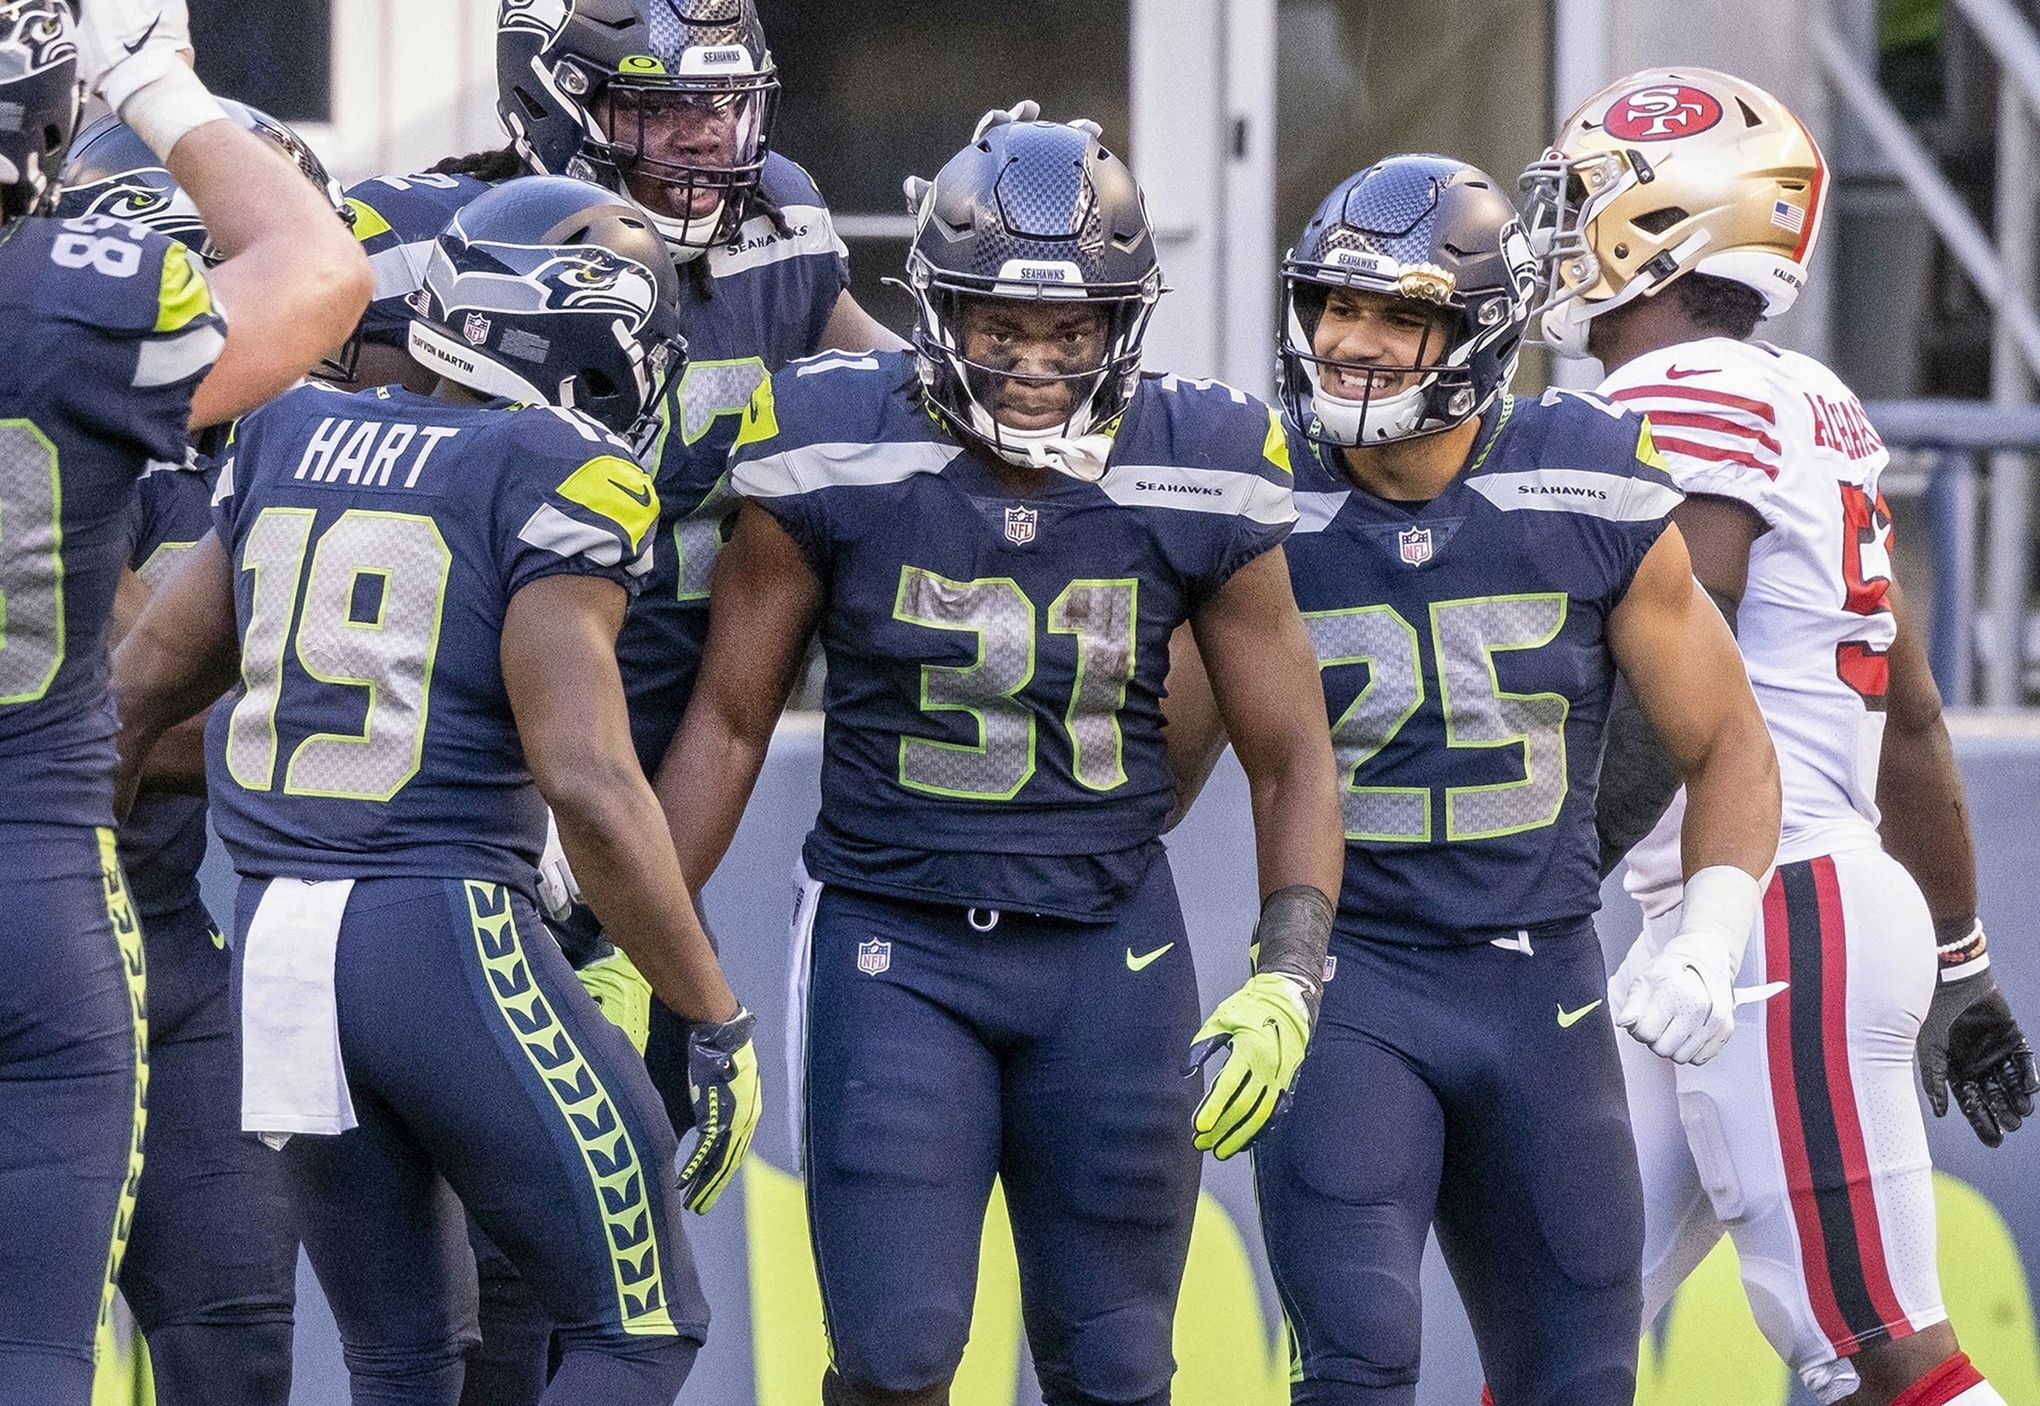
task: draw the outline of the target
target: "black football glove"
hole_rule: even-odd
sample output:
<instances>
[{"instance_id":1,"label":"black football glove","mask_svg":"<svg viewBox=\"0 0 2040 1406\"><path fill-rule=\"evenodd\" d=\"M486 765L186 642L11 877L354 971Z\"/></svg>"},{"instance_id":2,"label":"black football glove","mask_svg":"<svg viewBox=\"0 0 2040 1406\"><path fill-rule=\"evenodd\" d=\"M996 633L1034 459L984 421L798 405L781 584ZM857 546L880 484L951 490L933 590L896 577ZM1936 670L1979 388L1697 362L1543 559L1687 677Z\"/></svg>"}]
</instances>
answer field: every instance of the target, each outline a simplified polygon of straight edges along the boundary
<instances>
[{"instance_id":1,"label":"black football glove","mask_svg":"<svg viewBox=\"0 0 2040 1406\"><path fill-rule=\"evenodd\" d=\"M1988 969L1954 982L1939 981L1918 1040L1917 1063L1935 1117L1946 1116L1952 1087L1955 1102L1986 1146L1997 1147L2033 1113L2036 1094L2040 1096L2040 1063Z\"/></svg>"}]
</instances>

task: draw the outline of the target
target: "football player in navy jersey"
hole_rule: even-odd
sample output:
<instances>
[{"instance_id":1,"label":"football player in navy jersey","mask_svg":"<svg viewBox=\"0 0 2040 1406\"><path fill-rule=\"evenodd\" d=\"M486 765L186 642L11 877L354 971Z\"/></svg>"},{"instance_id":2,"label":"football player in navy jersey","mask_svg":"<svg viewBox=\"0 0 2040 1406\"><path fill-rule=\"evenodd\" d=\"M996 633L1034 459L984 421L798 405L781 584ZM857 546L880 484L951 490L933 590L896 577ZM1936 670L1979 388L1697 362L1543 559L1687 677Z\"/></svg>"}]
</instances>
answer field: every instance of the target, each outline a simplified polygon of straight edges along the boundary
<instances>
[{"instance_id":1,"label":"football player in navy jersey","mask_svg":"<svg viewBox=\"0 0 2040 1406\"><path fill-rule=\"evenodd\" d=\"M1290 1113L1256 1145L1256 1181L1271 1266L1292 1332L1292 1401L1319 1406L1407 1406L1416 1400L1422 1249L1433 1225L1466 1305L1497 1406L1629 1406L1640 1327L1641 1190L1615 1042L1618 1024L1671 1059L1705 1061L1733 1030L1731 978L1779 834L1776 760L1724 623L1694 581L1670 511L1679 500L1641 418L1597 399L1553 391L1535 402L1506 394L1526 321L1532 259L1512 207L1486 174L1446 157L1400 155L1348 178L1323 201L1285 261L1281 383L1299 484L1289 570L1316 649L1340 772L1346 865L1318 1032ZM1592 919L1600 890L1593 798L1616 671L1629 679L1688 781L1686 929L1613 1012ZM1176 679L1172 726L1196 727L1195 693Z\"/></svg>"},{"instance_id":2,"label":"football player in navy jersey","mask_svg":"<svg viewBox=\"0 0 2040 1406\"><path fill-rule=\"evenodd\" d=\"M95 1331L120 1268L142 1164L146 1076L145 963L137 920L116 859L113 831L114 721L107 694L107 642L116 590L127 565L125 522L138 480L151 465L183 463L189 428L221 421L263 402L341 342L368 295L368 273L353 243L294 172L226 116L184 61L189 25L182 0L110 0L90 6L80 28L59 0L3 0L0 12L0 260L0 522L0 587L6 605L0 664L0 895L8 912L0 1047L0 1404L82 1406L91 1393ZM208 277L179 244L114 216L51 219L83 81L168 161L233 255ZM238 308L231 331L214 305L214 294Z\"/></svg>"},{"instance_id":3,"label":"football player in navy jersey","mask_svg":"<svg viewBox=\"0 0 2040 1406\"><path fill-rule=\"evenodd\" d=\"M828 663L821 815L807 840L794 928L807 1201L832 1358L821 1393L828 1406L943 1403L969 1330L981 1230L995 1175L1006 1189L1033 1358L1048 1403L1164 1403L1169 1398L1171 1326L1199 1182L1199 1146L1231 1154L1262 1130L1295 1076L1314 1013L1339 864L1330 751L1324 725L1293 701L1315 689L1315 669L1279 548L1293 521L1287 446L1272 410L1227 386L1142 375L1141 341L1162 281L1137 185L1092 125L1018 120L995 113L934 180L907 183L919 230L907 274L920 306L913 355L821 356L779 372L753 397L733 455L732 484L746 500L716 583L703 678L657 783L684 868L705 879L729 845L810 634L818 629ZM1202 1028L1184 924L1159 838L1172 796L1159 708L1172 634L1192 624L1253 787L1260 862L1259 970ZM1224 1061L1210 1096L1181 1074L1191 1042Z\"/></svg>"},{"instance_id":4,"label":"football player in navy jersey","mask_svg":"<svg viewBox=\"0 0 2040 1406\"><path fill-rule=\"evenodd\" d=\"M160 1406L190 1406L221 1401L281 1406L289 1397L297 1244L278 1158L239 1128L239 1062L228 1022L228 956L223 936L199 895L198 871L207 847L201 718L151 754L157 789L139 799L119 829L118 855L141 926L149 980L150 1072L147 1154L119 1285L147 1342L153 1387ZM110 114L79 133L65 162L58 216L116 215L174 238L210 267L221 257L190 200L135 131ZM152 590L210 529L211 455L226 441L227 425L202 430L192 463L153 463L143 477L129 514L128 562L134 576L116 600L115 635L123 634ZM292 130L256 109L222 99L229 117L282 152L342 211L340 193L315 155Z\"/></svg>"},{"instance_id":5,"label":"football player in navy jersey","mask_svg":"<svg viewBox=\"0 0 2040 1406\"><path fill-rule=\"evenodd\" d=\"M220 472L213 532L150 604L116 657L126 782L163 728L204 705L239 673L237 701L214 712L207 744L214 820L242 877L234 978L244 1046L242 1126L280 1142L307 1248L341 1327L357 1401L454 1403L473 1338L474 1272L462 1205L531 1285L556 1324L564 1354L544 1402L665 1405L681 1387L706 1328L706 1309L679 1224L681 1205L707 1210L740 1162L759 1108L748 1017L728 990L657 821L656 803L630 748L612 646L629 593L647 569L657 494L631 456L680 357L670 262L642 210L606 190L570 178L528 178L496 188L460 212L435 249L411 346L444 376L435 399L391 387L352 395L307 385L241 421ZM674 1134L639 1058L583 991L530 904L548 802L598 910L666 1001L689 1016L699 1141L676 1184Z\"/></svg>"},{"instance_id":6,"label":"football player in navy jersey","mask_svg":"<svg viewBox=\"0 0 2040 1406\"><path fill-rule=\"evenodd\" d=\"M441 162L433 171L363 180L347 192L376 278L356 384L416 380L426 372L406 352L412 307L433 241L454 212L495 183L526 172L578 175L632 196L649 212L680 272L679 316L691 353L662 410L662 431L648 453L662 506L651 570L627 615L617 646L635 746L648 776L653 774L687 704L706 639L710 570L729 533L738 500L727 484L727 455L746 402L771 370L826 348L864 351L905 345L863 311L848 289L847 256L820 191L805 170L769 145L781 81L753 0L501 0L497 41L498 110L512 144L504 150ZM686 1023L648 995L626 961L612 959L556 845L547 847L542 903L568 953L606 1009L631 1024L677 1127L686 1130L689 1112ZM515 1406L542 1376L544 1327L498 1257L484 1245L484 1347L470 1378L470 1406Z\"/></svg>"}]
</instances>

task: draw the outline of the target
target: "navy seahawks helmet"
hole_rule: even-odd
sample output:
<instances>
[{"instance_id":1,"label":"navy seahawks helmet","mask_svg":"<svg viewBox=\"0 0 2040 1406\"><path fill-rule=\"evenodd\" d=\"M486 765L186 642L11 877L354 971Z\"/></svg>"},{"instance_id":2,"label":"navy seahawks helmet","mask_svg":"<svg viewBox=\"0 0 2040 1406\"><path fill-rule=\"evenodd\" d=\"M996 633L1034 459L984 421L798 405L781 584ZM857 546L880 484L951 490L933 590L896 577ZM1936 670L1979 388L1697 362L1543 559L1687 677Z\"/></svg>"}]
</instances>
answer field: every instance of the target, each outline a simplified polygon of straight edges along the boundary
<instances>
[{"instance_id":1,"label":"navy seahawks helmet","mask_svg":"<svg viewBox=\"0 0 2040 1406\"><path fill-rule=\"evenodd\" d=\"M159 158L132 129L109 113L90 124L73 140L62 168L62 195L56 211L62 215L105 214L152 228L188 246L210 266L225 256L212 241L197 210ZM287 125L254 107L222 97L219 101L229 119L271 144L319 188L342 221L351 228L356 217L340 186L309 146Z\"/></svg>"},{"instance_id":2,"label":"navy seahawks helmet","mask_svg":"<svg viewBox=\"0 0 2040 1406\"><path fill-rule=\"evenodd\" d=\"M1481 413L1509 383L1516 367L1535 284L1535 263L1514 207L1491 178L1474 166L1443 156L1415 154L1386 158L1335 186L1311 217L1282 264L1284 328L1279 347L1278 388L1287 416L1309 439L1336 446L1368 445L1419 437L1450 429ZM1440 317L1410 366L1359 365L1316 355L1313 339L1331 292L1341 287L1411 300ZM1326 367L1349 370L1366 388L1357 400L1328 392L1320 376ZM1392 394L1375 394L1377 379L1397 384L1414 377L1413 384Z\"/></svg>"},{"instance_id":3,"label":"navy seahawks helmet","mask_svg":"<svg viewBox=\"0 0 2040 1406\"><path fill-rule=\"evenodd\" d=\"M1110 431L1130 400L1138 381L1144 333L1163 286L1142 194L1126 163L1101 144L1095 125L1025 120L992 124L944 166L932 182L910 177L905 188L918 228L907 262L907 286L918 306L912 341L929 406L953 429L1016 465L1046 464L1087 478L1102 470L1102 455L1068 456L1057 446ZM1015 374L1011 367L973 361L966 357L961 320L968 305L986 299L1037 302L1080 301L1103 311L1104 353L1100 362L1053 374ZM994 388L1007 381L1068 383L1070 412L1062 425L1022 431L1000 423L993 413Z\"/></svg>"},{"instance_id":4,"label":"navy seahawks helmet","mask_svg":"<svg viewBox=\"0 0 2040 1406\"><path fill-rule=\"evenodd\" d=\"M60 0L0 0L0 218L11 219L48 213L54 206L59 192L59 173L80 113L79 54L70 8Z\"/></svg>"},{"instance_id":5,"label":"navy seahawks helmet","mask_svg":"<svg viewBox=\"0 0 2040 1406\"><path fill-rule=\"evenodd\" d=\"M761 177L777 103L780 81L752 0L502 0L498 14L498 111L519 155L534 172L574 175L631 195L651 216L678 261L733 240Z\"/></svg>"},{"instance_id":6,"label":"navy seahawks helmet","mask_svg":"<svg viewBox=\"0 0 2040 1406\"><path fill-rule=\"evenodd\" d=\"M208 265L218 264L226 255L213 242L196 207L154 151L127 125L108 113L77 134L63 163L57 214L67 217L101 213L153 229L192 249ZM356 217L341 188L309 146L286 124L251 106L223 97L219 101L228 118L272 145L320 190L343 223L352 228ZM343 381L353 380L361 342L359 328L343 348L320 363L315 374Z\"/></svg>"},{"instance_id":7,"label":"navy seahawks helmet","mask_svg":"<svg viewBox=\"0 0 2040 1406\"><path fill-rule=\"evenodd\" d=\"M461 209L438 238L414 302L408 350L427 369L477 392L577 409L643 449L654 433L665 387L685 361L678 306L678 274L647 214L629 200L601 187L569 177L535 176L514 179L492 188Z\"/></svg>"}]
</instances>

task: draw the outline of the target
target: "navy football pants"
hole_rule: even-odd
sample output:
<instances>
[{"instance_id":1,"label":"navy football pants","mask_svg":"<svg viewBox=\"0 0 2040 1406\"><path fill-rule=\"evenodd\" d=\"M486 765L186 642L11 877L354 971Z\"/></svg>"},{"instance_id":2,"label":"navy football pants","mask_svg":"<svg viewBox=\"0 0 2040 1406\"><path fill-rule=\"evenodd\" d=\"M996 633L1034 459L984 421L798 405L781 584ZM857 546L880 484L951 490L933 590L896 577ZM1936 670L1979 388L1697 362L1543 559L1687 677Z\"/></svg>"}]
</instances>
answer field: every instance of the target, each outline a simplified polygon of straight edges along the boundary
<instances>
[{"instance_id":1,"label":"navy football pants","mask_svg":"<svg viewBox=\"0 0 2040 1406\"><path fill-rule=\"evenodd\" d=\"M229 1011L229 957L203 904L195 901L178 911L145 917L150 1057L146 1162L119 1284L148 1345L158 1406L283 1406L289 1399L297 1244L280 1158L239 1126L240 1064Z\"/></svg>"},{"instance_id":2,"label":"navy football pants","mask_svg":"<svg viewBox=\"0 0 2040 1406\"><path fill-rule=\"evenodd\" d=\"M682 1229L672 1134L638 1055L588 998L526 898L497 884L429 879L378 879L356 883L339 936L336 977L342 1051L359 1126L338 1137L295 1136L283 1151L306 1247L340 1327L356 1406L452 1406L461 1393L464 1356L475 1344L476 1275L462 1207L530 1285L554 1322L563 1348L560 1369L542 1398L548 1406L671 1406L705 1334L708 1315ZM245 881L239 899L244 931L263 884Z\"/></svg>"},{"instance_id":3,"label":"navy football pants","mask_svg":"<svg viewBox=\"0 0 2040 1406\"><path fill-rule=\"evenodd\" d=\"M0 1406L85 1406L91 1395L95 1330L122 1253L140 1171L145 1067L144 958L140 932L115 858L112 831L79 829L74 839L9 841L0 827L7 868L0 880L0 973L0 1217Z\"/></svg>"},{"instance_id":4,"label":"navy football pants","mask_svg":"<svg viewBox=\"0 0 2040 1406\"><path fill-rule=\"evenodd\" d=\"M1195 1209L1200 1159L1191 1142L1191 1117L1202 1088L1181 1071L1200 1016L1191 956L1167 862L1158 860L1117 921L1094 925L1005 913L990 932L974 931L962 908L911 903L833 888L803 891L803 924L810 922L804 1097L807 1203L835 1371L856 1384L901 1392L946 1381L959 1365L969 1328L982 1230L995 1176L1003 1182L1017 1251L1026 1329L1048 1406L1166 1406L1172 1372L1171 1327Z\"/></svg>"},{"instance_id":5,"label":"navy football pants","mask_svg":"<svg viewBox=\"0 0 2040 1406\"><path fill-rule=\"evenodd\" d=\"M1631 1406L1641 1327L1642 1194L1598 943L1587 923L1563 935L1533 940L1534 954L1491 946L1411 947L1334 938L1337 965L1291 1107L1255 1144L1255 1170L1266 1244L1303 1373L1291 1396L1296 1406L1410 1406L1416 1399L1420 1329L1420 1270L1427 1230L1433 1226L1467 1310L1497 1406Z\"/></svg>"}]
</instances>

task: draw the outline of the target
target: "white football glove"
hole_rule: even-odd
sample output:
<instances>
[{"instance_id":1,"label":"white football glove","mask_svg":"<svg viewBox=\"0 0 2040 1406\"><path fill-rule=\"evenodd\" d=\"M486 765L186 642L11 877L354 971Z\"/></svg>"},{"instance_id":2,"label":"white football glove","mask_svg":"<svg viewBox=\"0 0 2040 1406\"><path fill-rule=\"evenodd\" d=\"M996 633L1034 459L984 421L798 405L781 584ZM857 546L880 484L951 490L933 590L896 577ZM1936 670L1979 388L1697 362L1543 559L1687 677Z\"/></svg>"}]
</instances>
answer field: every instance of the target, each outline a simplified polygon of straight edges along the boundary
<instances>
[{"instance_id":1,"label":"white football glove","mask_svg":"<svg viewBox=\"0 0 2040 1406\"><path fill-rule=\"evenodd\" d=\"M81 0L78 30L81 79L164 160L178 139L196 127L227 115L188 65L192 44L186 0Z\"/></svg>"},{"instance_id":2,"label":"white football glove","mask_svg":"<svg viewBox=\"0 0 2040 1406\"><path fill-rule=\"evenodd\" d=\"M546 916L554 921L563 922L569 918L581 897L579 888L561 844L553 816L548 810L546 839L537 870L537 884L539 903Z\"/></svg>"},{"instance_id":3,"label":"white football glove","mask_svg":"<svg viewBox=\"0 0 2040 1406\"><path fill-rule=\"evenodd\" d=\"M1031 122L1040 120L1040 105L1033 99L1022 99L1009 109L995 109L987 111L980 119L973 132L970 142L975 143L983 139L987 132L998 126L1016 122ZM1064 124L1094 137L1102 136L1102 127L1095 121L1087 118L1071 119Z\"/></svg>"},{"instance_id":4,"label":"white football glove","mask_svg":"<svg viewBox=\"0 0 2040 1406\"><path fill-rule=\"evenodd\" d=\"M1736 994L1733 984L1761 902L1761 886L1750 875L1731 866L1709 866L1687 882L1679 933L1653 954L1646 939L1637 940L1610 981L1609 996L1614 1022L1662 1057L1681 1064L1701 1065L1716 1056L1734 1033Z\"/></svg>"}]
</instances>

